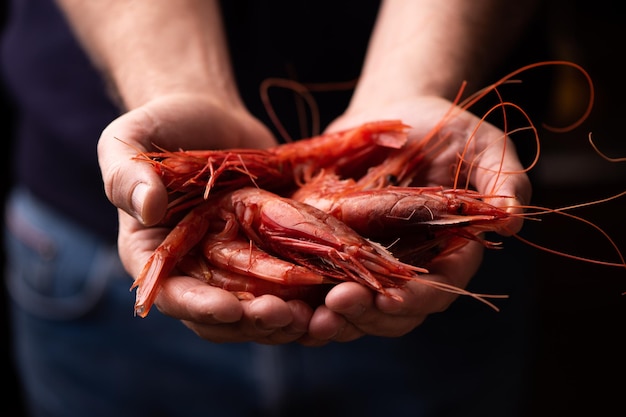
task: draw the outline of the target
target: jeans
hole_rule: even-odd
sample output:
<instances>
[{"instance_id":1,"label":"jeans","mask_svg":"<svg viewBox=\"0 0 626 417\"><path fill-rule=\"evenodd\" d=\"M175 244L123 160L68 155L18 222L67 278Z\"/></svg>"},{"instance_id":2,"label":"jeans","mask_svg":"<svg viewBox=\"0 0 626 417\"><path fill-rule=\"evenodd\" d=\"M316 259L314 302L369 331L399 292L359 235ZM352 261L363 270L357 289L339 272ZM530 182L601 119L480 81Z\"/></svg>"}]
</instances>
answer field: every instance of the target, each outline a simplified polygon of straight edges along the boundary
<instances>
[{"instance_id":1,"label":"jeans","mask_svg":"<svg viewBox=\"0 0 626 417\"><path fill-rule=\"evenodd\" d=\"M460 297L446 312L432 315L423 325L402 338L366 337L350 343L334 343L316 349L293 344L269 346L252 343L218 344L202 340L177 320L164 316L155 308L146 319L133 316L134 293L129 291L132 281L124 271L115 249L53 210L19 187L9 197L6 212L6 282L11 299L12 340L16 365L24 389L27 405L33 417L56 417L261 416L362 416L514 416L522 410L529 346L527 327L529 315L522 270L529 263L512 249L508 257L491 259L488 252L484 269L473 281L485 288L517 294L502 304L502 311L496 312L473 299Z\"/></svg>"}]
</instances>

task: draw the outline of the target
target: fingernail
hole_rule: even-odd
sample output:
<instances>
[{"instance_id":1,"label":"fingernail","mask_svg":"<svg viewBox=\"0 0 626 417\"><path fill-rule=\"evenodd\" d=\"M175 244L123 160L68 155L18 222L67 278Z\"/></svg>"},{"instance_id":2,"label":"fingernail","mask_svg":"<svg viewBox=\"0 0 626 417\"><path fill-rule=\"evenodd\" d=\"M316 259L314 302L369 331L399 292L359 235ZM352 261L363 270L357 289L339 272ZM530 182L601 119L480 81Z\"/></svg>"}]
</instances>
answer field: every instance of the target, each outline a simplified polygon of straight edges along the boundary
<instances>
[{"instance_id":1,"label":"fingernail","mask_svg":"<svg viewBox=\"0 0 626 417\"><path fill-rule=\"evenodd\" d=\"M143 208L147 193L149 188L147 184L143 183L138 183L135 187L132 193L131 200L132 208L134 217L138 219L140 222L144 223Z\"/></svg>"}]
</instances>

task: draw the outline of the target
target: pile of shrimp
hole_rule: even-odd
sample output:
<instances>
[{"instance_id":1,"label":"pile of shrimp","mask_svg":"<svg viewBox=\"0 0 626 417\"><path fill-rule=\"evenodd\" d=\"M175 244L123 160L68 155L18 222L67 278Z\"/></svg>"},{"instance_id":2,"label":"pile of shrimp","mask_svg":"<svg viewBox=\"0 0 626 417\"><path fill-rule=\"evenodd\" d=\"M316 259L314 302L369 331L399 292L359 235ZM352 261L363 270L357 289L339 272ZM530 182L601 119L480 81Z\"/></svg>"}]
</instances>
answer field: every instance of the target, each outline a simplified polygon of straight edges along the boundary
<instances>
[{"instance_id":1,"label":"pile of shrimp","mask_svg":"<svg viewBox=\"0 0 626 417\"><path fill-rule=\"evenodd\" d=\"M322 135L265 149L192 150L141 152L134 159L150 163L162 179L170 194L170 203L164 224L171 225L171 232L153 253L130 289L136 288L135 314L145 318L154 302L162 282L175 270L235 293L242 300L265 294L319 303L319 297L333 285L345 281L355 281L381 294L400 299L387 291L413 280L452 293L473 297L498 310L488 298L505 296L479 294L429 279L427 265L435 259L450 254L473 240L489 248L500 248L500 243L486 240L483 233L502 230L513 215L524 217L551 212L567 215L567 208L548 210L538 207L499 207L489 202L512 197L498 194L497 189L486 195L459 184L469 170L480 168L467 152L474 136L468 137L465 150L459 155L452 186L423 187L417 183L420 172L437 153L445 150L446 138L440 128L451 118L475 104L488 93L498 93L498 88L524 70L545 65L566 65L578 69L589 82L591 97L587 111L570 129L581 123L590 112L593 99L593 85L587 72L576 64L562 61L535 63L512 73L461 102L462 87L449 111L431 132L419 140L409 140L410 127L399 120L383 120L367 123L349 130ZM488 113L511 107L525 116L528 123L523 129L533 132L539 150L538 131L522 109L501 99ZM504 129L503 141L513 131ZM620 253L620 266L626 265Z\"/></svg>"}]
</instances>

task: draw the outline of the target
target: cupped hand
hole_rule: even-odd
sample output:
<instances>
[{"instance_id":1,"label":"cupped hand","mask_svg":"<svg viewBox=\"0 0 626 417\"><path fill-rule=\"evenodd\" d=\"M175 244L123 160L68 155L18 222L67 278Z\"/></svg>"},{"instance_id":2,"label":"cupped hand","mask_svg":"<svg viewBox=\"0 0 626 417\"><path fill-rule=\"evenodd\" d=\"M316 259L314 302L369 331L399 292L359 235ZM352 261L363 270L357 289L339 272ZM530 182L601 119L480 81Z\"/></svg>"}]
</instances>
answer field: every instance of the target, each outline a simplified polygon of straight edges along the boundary
<instances>
[{"instance_id":1,"label":"cupped hand","mask_svg":"<svg viewBox=\"0 0 626 417\"><path fill-rule=\"evenodd\" d=\"M176 95L158 98L115 119L103 132L98 144L98 155L106 193L111 202L118 208L119 218L118 248L123 265L131 276L136 278L155 249L163 240L169 230L158 226L166 211L168 200L166 189L150 165L132 159L140 152L154 150L154 145L171 150L186 149L265 148L276 143L271 133L261 123L242 108L230 108L199 95ZM275 297L266 296L250 301L241 301L227 291L212 287L194 278L174 275L164 281L155 304L161 312L181 320L201 337L217 342L242 341L257 341L263 343L285 343L296 339L305 333L312 311L305 303L295 301L287 302Z\"/></svg>"},{"instance_id":2,"label":"cupped hand","mask_svg":"<svg viewBox=\"0 0 626 417\"><path fill-rule=\"evenodd\" d=\"M217 149L241 147L254 148L264 148L276 144L272 135L261 123L242 108L232 108L213 102L205 97L183 94L163 97L152 101L123 115L108 125L103 132L98 143L98 156L107 196L114 205L132 215L145 226L152 226L161 220L165 211L166 190L160 179L148 164L142 164L131 159L140 152L155 150L154 145L170 150Z\"/></svg>"},{"instance_id":3,"label":"cupped hand","mask_svg":"<svg viewBox=\"0 0 626 417\"><path fill-rule=\"evenodd\" d=\"M505 197L488 200L491 204L499 206L513 214L521 212L520 205L529 203L531 191L530 182L521 165L512 142L500 129L479 119L471 113L454 108L453 117L446 117L452 108L452 102L436 97L420 97L384 107L346 113L329 127L330 130L341 130L369 121L387 119L400 119L411 127L408 140L420 140L437 129L445 140L445 146L431 158L419 185L450 187L454 185L453 171L471 136L473 168L467 172L470 185L481 193L498 195ZM308 345L321 345L331 341L345 342L367 335L391 337L402 336L417 327L431 314L444 311L457 298L457 294L432 287L422 282L414 281L399 289L389 289L391 293L399 295L403 301L397 301L387 296L375 293L356 283L342 283L333 288L326 297L325 304L314 312L307 335L299 342ZM424 278L433 281L438 281L462 289L466 287L482 262L484 249L480 243L470 242L454 253L440 257L426 265L429 272ZM505 223L501 224L497 232L506 235L519 231L522 226L522 219L514 215ZM457 188L465 188L465 178L458 178Z\"/></svg>"}]
</instances>

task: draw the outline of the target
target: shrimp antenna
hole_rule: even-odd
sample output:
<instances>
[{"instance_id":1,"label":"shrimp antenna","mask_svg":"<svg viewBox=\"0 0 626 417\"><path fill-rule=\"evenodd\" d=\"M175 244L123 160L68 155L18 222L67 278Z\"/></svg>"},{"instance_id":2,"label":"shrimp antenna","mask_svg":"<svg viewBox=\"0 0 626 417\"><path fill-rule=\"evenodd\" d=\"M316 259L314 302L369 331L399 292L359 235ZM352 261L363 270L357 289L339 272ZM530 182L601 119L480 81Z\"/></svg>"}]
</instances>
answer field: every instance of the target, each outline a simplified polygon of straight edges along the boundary
<instances>
[{"instance_id":1,"label":"shrimp antenna","mask_svg":"<svg viewBox=\"0 0 626 417\"><path fill-rule=\"evenodd\" d=\"M589 133L588 139L595 152L601 157L606 160L610 162L626 162L626 157L610 157L601 151L599 149L595 143L592 138L592 133Z\"/></svg>"},{"instance_id":2,"label":"shrimp antenna","mask_svg":"<svg viewBox=\"0 0 626 417\"><path fill-rule=\"evenodd\" d=\"M300 96L308 106L311 118L311 132L306 131L308 125L305 111L300 100L296 100L295 104L301 130L301 137L318 136L321 132L321 124L318 104L311 93L318 92L345 91L353 89L356 85L357 80L352 80L340 82L308 83L302 83L292 79L278 78L268 78L263 80L260 86L260 93L263 104L269 117L283 139L287 142L293 142L293 138L288 133L278 117L269 97L269 89L273 87L280 87L290 90Z\"/></svg>"},{"instance_id":3,"label":"shrimp antenna","mask_svg":"<svg viewBox=\"0 0 626 417\"><path fill-rule=\"evenodd\" d=\"M269 89L272 87L282 87L291 90L303 98L310 108L312 128L313 132L319 132L320 128L319 112L317 104L310 91L306 86L294 80L278 78L269 78L262 81L260 88L261 99L269 117L283 139L287 142L293 142L293 139L287 131L277 115L269 97ZM305 126L306 117L302 116L302 111L298 111L301 126Z\"/></svg>"}]
</instances>

